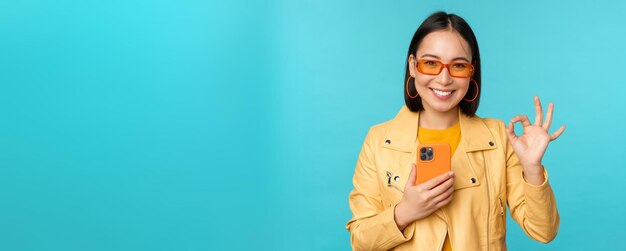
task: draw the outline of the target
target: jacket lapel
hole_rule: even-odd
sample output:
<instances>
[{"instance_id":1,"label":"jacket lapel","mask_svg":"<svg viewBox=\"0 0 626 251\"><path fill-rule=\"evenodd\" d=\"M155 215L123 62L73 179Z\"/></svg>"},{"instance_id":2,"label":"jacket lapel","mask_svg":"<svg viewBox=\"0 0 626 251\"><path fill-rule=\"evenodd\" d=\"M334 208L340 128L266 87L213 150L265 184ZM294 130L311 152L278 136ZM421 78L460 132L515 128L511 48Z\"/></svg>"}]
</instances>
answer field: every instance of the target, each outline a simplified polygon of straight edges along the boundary
<instances>
[{"instance_id":1,"label":"jacket lapel","mask_svg":"<svg viewBox=\"0 0 626 251\"><path fill-rule=\"evenodd\" d=\"M490 130L478 116L469 117L459 111L459 117L461 132L461 139L457 151L452 158L452 169L455 173L455 190L480 185L484 177L484 169L486 168L484 156L481 151L486 150L495 149L495 142Z\"/></svg>"}]
</instances>

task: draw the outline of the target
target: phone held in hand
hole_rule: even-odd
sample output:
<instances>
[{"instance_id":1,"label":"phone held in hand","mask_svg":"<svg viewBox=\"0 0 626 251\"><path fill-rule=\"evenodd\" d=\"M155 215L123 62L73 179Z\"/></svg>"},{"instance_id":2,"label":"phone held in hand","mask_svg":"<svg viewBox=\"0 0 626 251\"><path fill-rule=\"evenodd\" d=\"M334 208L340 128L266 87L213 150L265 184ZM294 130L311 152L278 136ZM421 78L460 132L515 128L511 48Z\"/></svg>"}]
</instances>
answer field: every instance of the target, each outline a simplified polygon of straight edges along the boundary
<instances>
[{"instance_id":1,"label":"phone held in hand","mask_svg":"<svg viewBox=\"0 0 626 251\"><path fill-rule=\"evenodd\" d=\"M416 185L421 184L435 177L450 171L451 169L451 146L447 143L433 143L429 144L422 144L418 145L417 159L416 164Z\"/></svg>"}]
</instances>

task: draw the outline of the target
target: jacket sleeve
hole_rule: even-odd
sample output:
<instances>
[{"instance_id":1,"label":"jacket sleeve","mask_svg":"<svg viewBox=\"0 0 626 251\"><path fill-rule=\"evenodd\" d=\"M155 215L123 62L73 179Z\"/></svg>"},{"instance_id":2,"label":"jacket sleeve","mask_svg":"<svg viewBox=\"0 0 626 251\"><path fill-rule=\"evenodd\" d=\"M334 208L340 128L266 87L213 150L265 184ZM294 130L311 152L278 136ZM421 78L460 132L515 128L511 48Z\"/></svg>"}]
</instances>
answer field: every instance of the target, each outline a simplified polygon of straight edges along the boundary
<instances>
[{"instance_id":1,"label":"jacket sleeve","mask_svg":"<svg viewBox=\"0 0 626 251\"><path fill-rule=\"evenodd\" d=\"M411 239L414 229L414 223L407 226L403 232L399 230L395 222L394 215L394 211L395 205L390 207L385 208L381 198L380 186L374 159L374 151L377 142L372 136L372 130L370 130L362 147L357 163L353 179L353 183L354 187L349 196L349 203L352 214L352 219L347 222L346 228L350 233L351 239L351 243L353 250L388 250Z\"/></svg>"},{"instance_id":2,"label":"jacket sleeve","mask_svg":"<svg viewBox=\"0 0 626 251\"><path fill-rule=\"evenodd\" d=\"M505 143L507 186L507 198L512 218L519 224L528 236L542 243L547 243L554 239L556 236L560 222L560 217L556 206L556 202L554 194L548 180L548 176L544 167L544 182L538 186L527 183L523 176L523 169L520 161L506 135L504 124L501 124L501 130Z\"/></svg>"}]
</instances>

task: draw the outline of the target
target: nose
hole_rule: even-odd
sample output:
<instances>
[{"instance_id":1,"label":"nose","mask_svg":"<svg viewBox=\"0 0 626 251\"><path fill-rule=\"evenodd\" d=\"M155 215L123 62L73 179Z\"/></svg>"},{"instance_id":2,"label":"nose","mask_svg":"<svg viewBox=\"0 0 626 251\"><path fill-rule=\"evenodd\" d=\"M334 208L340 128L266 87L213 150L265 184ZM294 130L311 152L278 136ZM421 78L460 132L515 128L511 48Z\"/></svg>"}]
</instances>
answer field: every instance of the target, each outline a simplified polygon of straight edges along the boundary
<instances>
[{"instance_id":1,"label":"nose","mask_svg":"<svg viewBox=\"0 0 626 251\"><path fill-rule=\"evenodd\" d=\"M443 67L442 71L440 73L437 77L436 79L439 83L447 85L452 83L452 78L449 73L448 67Z\"/></svg>"}]
</instances>

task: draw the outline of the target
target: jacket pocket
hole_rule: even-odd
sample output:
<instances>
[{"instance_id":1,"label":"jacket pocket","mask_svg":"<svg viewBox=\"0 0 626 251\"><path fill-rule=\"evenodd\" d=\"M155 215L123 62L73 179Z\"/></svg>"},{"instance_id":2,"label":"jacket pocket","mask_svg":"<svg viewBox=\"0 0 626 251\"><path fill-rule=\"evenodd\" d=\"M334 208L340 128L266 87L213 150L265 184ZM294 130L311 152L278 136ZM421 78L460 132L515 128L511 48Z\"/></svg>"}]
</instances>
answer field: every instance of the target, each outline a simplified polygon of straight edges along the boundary
<instances>
[{"instance_id":1,"label":"jacket pocket","mask_svg":"<svg viewBox=\"0 0 626 251\"><path fill-rule=\"evenodd\" d=\"M504 241L506 234L506 200L502 197L504 196L498 196L497 199L495 207L496 211L496 215L494 218L494 239Z\"/></svg>"},{"instance_id":2,"label":"jacket pocket","mask_svg":"<svg viewBox=\"0 0 626 251\"><path fill-rule=\"evenodd\" d=\"M383 184L381 185L383 198L383 202L386 207L390 207L400 202L403 196L404 186L403 180L399 174L394 172L396 170L383 170L384 174L382 175L383 179Z\"/></svg>"},{"instance_id":3,"label":"jacket pocket","mask_svg":"<svg viewBox=\"0 0 626 251\"><path fill-rule=\"evenodd\" d=\"M385 207L389 207L399 203L404 194L404 188L411 170L411 161L413 158L411 154L392 151L385 152L390 156L384 156L387 158L382 158L379 160L386 160L378 163L378 174L381 179L379 179L383 201Z\"/></svg>"}]
</instances>

